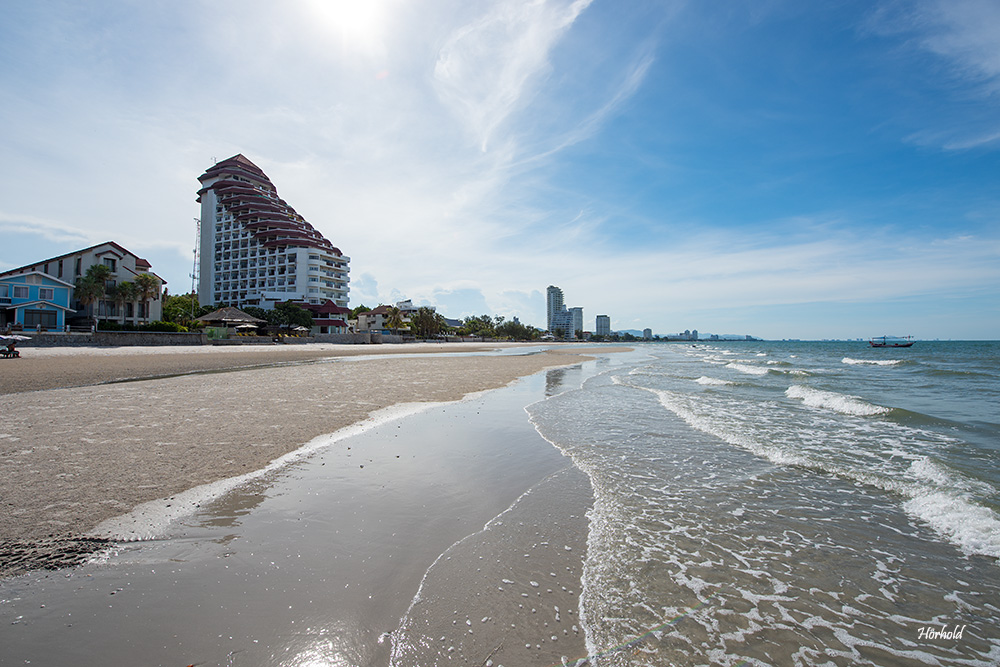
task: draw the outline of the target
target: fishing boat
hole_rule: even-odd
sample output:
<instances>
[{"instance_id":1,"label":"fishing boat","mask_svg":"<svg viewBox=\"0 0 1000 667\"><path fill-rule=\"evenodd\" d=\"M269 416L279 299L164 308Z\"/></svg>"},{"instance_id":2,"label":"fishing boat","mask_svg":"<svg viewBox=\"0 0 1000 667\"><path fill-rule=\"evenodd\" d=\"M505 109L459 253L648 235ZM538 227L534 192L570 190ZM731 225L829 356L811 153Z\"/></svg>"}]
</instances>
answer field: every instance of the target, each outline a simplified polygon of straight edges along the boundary
<instances>
[{"instance_id":1,"label":"fishing boat","mask_svg":"<svg viewBox=\"0 0 1000 667\"><path fill-rule=\"evenodd\" d=\"M883 336L881 337L875 337L869 340L870 346L874 348L906 348L911 347L914 343L912 336L898 337Z\"/></svg>"}]
</instances>

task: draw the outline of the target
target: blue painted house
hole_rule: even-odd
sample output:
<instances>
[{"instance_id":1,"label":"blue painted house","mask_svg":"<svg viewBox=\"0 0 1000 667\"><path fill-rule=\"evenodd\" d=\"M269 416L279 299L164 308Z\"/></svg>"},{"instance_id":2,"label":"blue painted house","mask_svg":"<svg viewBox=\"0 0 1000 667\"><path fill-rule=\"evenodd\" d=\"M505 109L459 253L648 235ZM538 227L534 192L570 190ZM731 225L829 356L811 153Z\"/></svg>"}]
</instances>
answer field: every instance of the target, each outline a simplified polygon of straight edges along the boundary
<instances>
[{"instance_id":1,"label":"blue painted house","mask_svg":"<svg viewBox=\"0 0 1000 667\"><path fill-rule=\"evenodd\" d=\"M5 330L19 324L24 331L40 330L65 331L66 313L76 312L70 306L73 285L41 272L35 271L27 273L0 277L0 329Z\"/></svg>"}]
</instances>

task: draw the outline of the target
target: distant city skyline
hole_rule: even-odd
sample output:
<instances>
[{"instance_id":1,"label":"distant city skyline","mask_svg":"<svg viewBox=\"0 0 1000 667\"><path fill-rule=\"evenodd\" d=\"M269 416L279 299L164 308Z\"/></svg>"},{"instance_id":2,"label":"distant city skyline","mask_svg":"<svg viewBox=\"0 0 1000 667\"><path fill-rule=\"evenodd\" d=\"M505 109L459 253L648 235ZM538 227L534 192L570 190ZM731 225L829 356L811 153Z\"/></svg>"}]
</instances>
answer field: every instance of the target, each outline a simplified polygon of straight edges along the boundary
<instances>
[{"instance_id":1,"label":"distant city skyline","mask_svg":"<svg viewBox=\"0 0 1000 667\"><path fill-rule=\"evenodd\" d=\"M388 304L407 297L453 318L490 313L545 327L547 284L556 283L589 313L608 313L617 330L744 332L766 338L855 338L886 334L949 339L1000 338L1000 69L996 58L1000 19L996 3L973 0L849 0L837 3L542 0L294 2L194 3L140 3L106 0L100 3L9 3L0 30L7 57L1 67L3 138L0 271L111 240L148 259L176 294L191 289L198 177L212 163L242 152L264 171L303 218L350 257L350 306Z\"/></svg>"}]
</instances>

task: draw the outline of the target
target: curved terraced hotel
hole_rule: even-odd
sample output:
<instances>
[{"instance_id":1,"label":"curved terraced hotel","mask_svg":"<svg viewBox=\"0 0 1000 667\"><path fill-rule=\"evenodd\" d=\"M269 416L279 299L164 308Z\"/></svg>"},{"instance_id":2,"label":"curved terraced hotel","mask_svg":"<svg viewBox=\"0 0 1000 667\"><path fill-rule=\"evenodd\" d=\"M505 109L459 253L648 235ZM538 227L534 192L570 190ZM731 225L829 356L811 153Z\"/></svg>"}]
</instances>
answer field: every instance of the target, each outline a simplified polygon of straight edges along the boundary
<instances>
[{"instance_id":1,"label":"curved terraced hotel","mask_svg":"<svg viewBox=\"0 0 1000 667\"><path fill-rule=\"evenodd\" d=\"M346 256L279 196L276 188L263 171L240 153L215 164L199 177L201 184L197 200L201 205L201 214L199 302L204 305L225 304L239 307L252 305L270 309L277 303L289 300L318 304L330 301L343 308L348 306L350 258Z\"/></svg>"}]
</instances>

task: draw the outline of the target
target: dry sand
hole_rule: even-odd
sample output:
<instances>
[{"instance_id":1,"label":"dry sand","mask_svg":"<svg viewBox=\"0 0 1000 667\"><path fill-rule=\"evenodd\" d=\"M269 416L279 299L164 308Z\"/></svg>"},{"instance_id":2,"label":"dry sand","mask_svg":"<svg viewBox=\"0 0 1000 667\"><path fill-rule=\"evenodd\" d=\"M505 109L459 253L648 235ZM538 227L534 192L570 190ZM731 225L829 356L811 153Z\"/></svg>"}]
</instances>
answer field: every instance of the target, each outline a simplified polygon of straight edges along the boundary
<instances>
[{"instance_id":1,"label":"dry sand","mask_svg":"<svg viewBox=\"0 0 1000 667\"><path fill-rule=\"evenodd\" d=\"M101 521L125 513L140 503L170 496L189 488L252 471L316 438L367 418L370 413L399 403L456 400L469 393L500 387L521 376L580 361L587 350L567 348L520 356L439 356L405 359L390 353L453 352L480 349L469 346L343 346L321 345L249 348L158 348L103 350L25 349L22 359L4 361L0 374L0 467L0 577L35 568L66 565L99 546L83 537ZM379 354L380 358L355 360L336 357ZM155 378L129 382L115 382L135 378Z\"/></svg>"}]
</instances>

